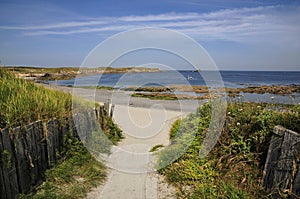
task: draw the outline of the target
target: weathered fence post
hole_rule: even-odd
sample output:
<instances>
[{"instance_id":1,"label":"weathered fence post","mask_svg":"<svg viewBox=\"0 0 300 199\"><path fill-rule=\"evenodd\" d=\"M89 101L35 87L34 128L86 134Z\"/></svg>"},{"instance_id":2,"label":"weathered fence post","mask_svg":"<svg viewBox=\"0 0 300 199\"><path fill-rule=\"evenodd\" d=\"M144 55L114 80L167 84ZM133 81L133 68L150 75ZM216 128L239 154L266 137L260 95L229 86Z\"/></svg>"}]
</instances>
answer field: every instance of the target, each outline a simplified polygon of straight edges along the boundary
<instances>
[{"instance_id":1,"label":"weathered fence post","mask_svg":"<svg viewBox=\"0 0 300 199\"><path fill-rule=\"evenodd\" d=\"M18 181L20 193L27 193L30 189L31 182L30 177L30 168L29 162L26 156L26 151L27 153L26 146L26 142L24 136L24 130L20 127L18 127L12 130L12 135L13 133L14 137L13 141L15 145L15 153L17 165Z\"/></svg>"},{"instance_id":2,"label":"weathered fence post","mask_svg":"<svg viewBox=\"0 0 300 199\"><path fill-rule=\"evenodd\" d=\"M113 114L115 106L113 103L111 106L110 115L111 119L113 116Z\"/></svg>"},{"instance_id":3,"label":"weathered fence post","mask_svg":"<svg viewBox=\"0 0 300 199\"><path fill-rule=\"evenodd\" d=\"M101 128L102 130L104 126L104 124L105 110L104 105L100 105L99 112L99 118L98 118Z\"/></svg>"},{"instance_id":4,"label":"weathered fence post","mask_svg":"<svg viewBox=\"0 0 300 199\"><path fill-rule=\"evenodd\" d=\"M279 190L289 194L291 198L293 198L300 195L300 173L299 169L300 165L300 135L297 133L279 126L275 126L272 138L270 144L266 161L264 170L263 183L264 187L268 190Z\"/></svg>"},{"instance_id":5,"label":"weathered fence post","mask_svg":"<svg viewBox=\"0 0 300 199\"><path fill-rule=\"evenodd\" d=\"M104 106L105 116L109 115L109 106L110 106L108 102L103 104L105 105Z\"/></svg>"},{"instance_id":6,"label":"weathered fence post","mask_svg":"<svg viewBox=\"0 0 300 199\"><path fill-rule=\"evenodd\" d=\"M0 169L1 167L0 175L1 173L0 180L1 183L0 190L1 197L9 199L11 198L15 198L16 194L19 193L19 190L16 165L14 146L11 141L9 131L8 129L5 129L0 132L0 151L1 157L0 162L1 160Z\"/></svg>"}]
</instances>

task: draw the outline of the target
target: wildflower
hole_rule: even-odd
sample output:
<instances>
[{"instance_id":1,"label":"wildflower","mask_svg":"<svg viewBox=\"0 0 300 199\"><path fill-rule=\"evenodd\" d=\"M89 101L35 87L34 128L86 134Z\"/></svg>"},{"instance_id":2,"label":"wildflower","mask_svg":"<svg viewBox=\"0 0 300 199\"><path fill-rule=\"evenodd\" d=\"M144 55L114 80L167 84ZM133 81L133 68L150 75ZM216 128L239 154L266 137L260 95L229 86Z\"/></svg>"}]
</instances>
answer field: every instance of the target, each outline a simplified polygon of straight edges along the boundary
<instances>
[{"instance_id":1,"label":"wildflower","mask_svg":"<svg viewBox=\"0 0 300 199\"><path fill-rule=\"evenodd\" d=\"M241 123L237 122L237 126L240 126L240 124Z\"/></svg>"},{"instance_id":2,"label":"wildflower","mask_svg":"<svg viewBox=\"0 0 300 199\"><path fill-rule=\"evenodd\" d=\"M230 112L226 113L229 115L232 113Z\"/></svg>"},{"instance_id":3,"label":"wildflower","mask_svg":"<svg viewBox=\"0 0 300 199\"><path fill-rule=\"evenodd\" d=\"M261 106L257 106L257 108L261 108Z\"/></svg>"},{"instance_id":4,"label":"wildflower","mask_svg":"<svg viewBox=\"0 0 300 199\"><path fill-rule=\"evenodd\" d=\"M238 111L243 111L242 107L241 109L238 109Z\"/></svg>"}]
</instances>

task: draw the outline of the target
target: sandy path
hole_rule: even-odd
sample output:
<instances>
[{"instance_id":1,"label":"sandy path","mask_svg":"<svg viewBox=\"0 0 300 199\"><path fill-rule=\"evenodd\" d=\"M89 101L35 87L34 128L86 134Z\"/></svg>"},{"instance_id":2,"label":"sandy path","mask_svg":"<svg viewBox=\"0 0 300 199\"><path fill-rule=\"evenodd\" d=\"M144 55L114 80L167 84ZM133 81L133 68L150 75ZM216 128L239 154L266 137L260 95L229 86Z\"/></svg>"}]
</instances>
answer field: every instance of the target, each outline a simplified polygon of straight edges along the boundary
<instances>
[{"instance_id":1,"label":"sandy path","mask_svg":"<svg viewBox=\"0 0 300 199\"><path fill-rule=\"evenodd\" d=\"M73 88L49 85L42 85L83 97L87 99L103 102L108 102L115 104L114 115L114 120L123 131L125 138L119 145L112 148L112 154L104 158L108 168L108 175L107 180L104 185L98 186L89 193L86 198L91 199L96 199L100 198L109 199L117 199L122 198L126 199L163 198L174 198L175 189L166 183L163 177L155 172L154 166L157 158L154 154L149 152L152 147L161 144L165 146L169 144L169 130L174 121L182 116L195 111L202 102L194 100L151 100L144 98L139 98L131 97L129 93L121 91L113 91Z\"/></svg>"},{"instance_id":2,"label":"sandy path","mask_svg":"<svg viewBox=\"0 0 300 199\"><path fill-rule=\"evenodd\" d=\"M155 155L148 151L154 146L160 144L167 145L169 141L169 130L172 123L184 113L176 111L165 110L159 107L152 108L140 108L120 105L116 105L114 112L114 119L115 121L123 131L125 138L120 144L112 149L112 153L107 160L107 166L110 168L107 180L105 184L98 187L88 194L87 198L107 198L111 199L118 198L128 198L132 199L149 198L173 198L172 194L175 192L173 188L164 183L162 177L155 173L154 166L156 159Z\"/></svg>"}]
</instances>

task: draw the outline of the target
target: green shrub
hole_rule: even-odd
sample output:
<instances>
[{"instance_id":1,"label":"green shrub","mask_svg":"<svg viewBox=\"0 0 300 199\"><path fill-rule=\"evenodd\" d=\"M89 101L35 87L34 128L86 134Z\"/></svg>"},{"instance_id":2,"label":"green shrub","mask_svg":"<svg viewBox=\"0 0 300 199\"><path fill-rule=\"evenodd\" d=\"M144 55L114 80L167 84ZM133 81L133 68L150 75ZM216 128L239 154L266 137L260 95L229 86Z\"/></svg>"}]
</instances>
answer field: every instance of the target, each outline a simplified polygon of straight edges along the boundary
<instances>
[{"instance_id":1,"label":"green shrub","mask_svg":"<svg viewBox=\"0 0 300 199\"><path fill-rule=\"evenodd\" d=\"M199 108L195 114L191 114L180 121L175 122L170 131L171 145L162 150L159 154L158 165L161 173L165 175L168 181L177 187L179 198L260 198L268 195L263 190L261 183L262 181L262 173L271 135L275 125L281 125L289 129L300 132L300 105L286 105L246 103L232 103L228 105L227 111L227 115L221 135L216 145L206 157L201 159L198 154L210 123L211 107L211 103L206 103ZM186 149L179 157L178 154L182 149ZM167 162L173 162L166 167L162 168ZM191 138L193 139L190 143L186 141ZM176 154L179 158L175 160ZM189 146L184 145L189 143Z\"/></svg>"}]
</instances>

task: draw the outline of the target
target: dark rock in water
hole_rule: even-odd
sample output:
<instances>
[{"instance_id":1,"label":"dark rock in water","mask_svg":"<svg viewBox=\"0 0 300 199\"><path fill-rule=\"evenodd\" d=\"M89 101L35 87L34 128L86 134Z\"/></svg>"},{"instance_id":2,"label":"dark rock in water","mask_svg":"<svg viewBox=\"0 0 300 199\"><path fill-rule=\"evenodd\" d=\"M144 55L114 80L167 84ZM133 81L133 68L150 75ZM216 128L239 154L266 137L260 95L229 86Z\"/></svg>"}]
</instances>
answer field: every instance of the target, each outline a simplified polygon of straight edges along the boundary
<instances>
[{"instance_id":1,"label":"dark rock in water","mask_svg":"<svg viewBox=\"0 0 300 199\"><path fill-rule=\"evenodd\" d=\"M46 73L42 76L40 77L45 78L51 78L53 76L51 74L47 73Z\"/></svg>"}]
</instances>

